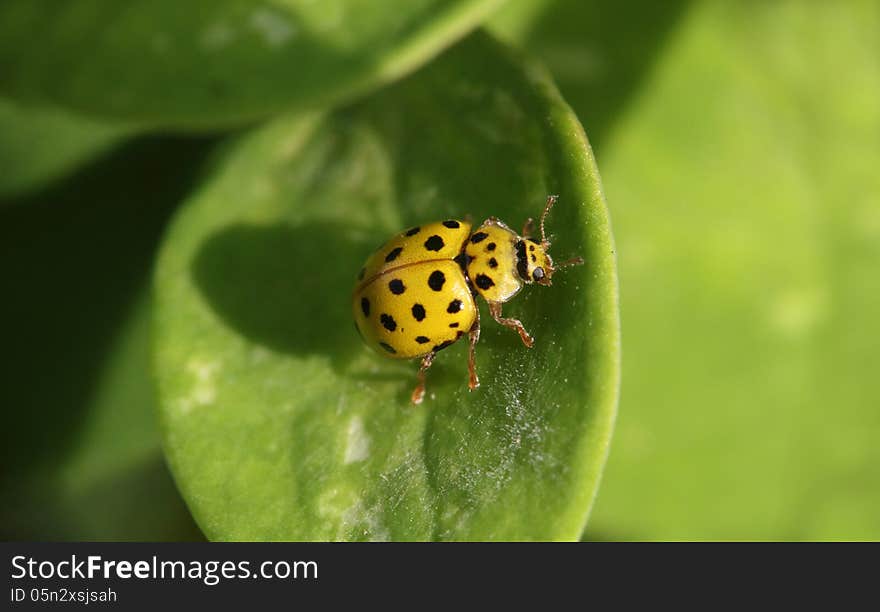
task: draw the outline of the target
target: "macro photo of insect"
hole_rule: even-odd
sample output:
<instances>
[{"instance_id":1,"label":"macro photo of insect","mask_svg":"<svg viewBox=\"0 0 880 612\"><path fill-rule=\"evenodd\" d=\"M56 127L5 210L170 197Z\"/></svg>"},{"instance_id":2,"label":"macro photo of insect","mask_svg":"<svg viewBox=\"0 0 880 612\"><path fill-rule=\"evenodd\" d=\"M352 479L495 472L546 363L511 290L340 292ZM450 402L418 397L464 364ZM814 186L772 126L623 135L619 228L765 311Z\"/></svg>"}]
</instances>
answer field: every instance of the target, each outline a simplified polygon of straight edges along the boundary
<instances>
[{"instance_id":1,"label":"macro photo of insect","mask_svg":"<svg viewBox=\"0 0 880 612\"><path fill-rule=\"evenodd\" d=\"M469 340L468 387L473 390L480 386L475 365L475 348L480 336L480 322L475 297L479 296L486 300L492 317L497 323L517 332L526 347L531 348L534 342L520 321L502 316L502 305L516 295L525 284L550 285L553 273L559 268L584 262L578 257L555 266L549 256L550 243L544 231L544 219L558 197L549 196L541 218L541 234L539 242L531 238L533 219L528 219L521 236L492 216L473 232L471 224L465 221L449 220L411 228L392 239L371 256L359 273L353 300L353 309L356 327L366 342L393 357L404 359L420 358L419 382L412 395L413 404L421 404L425 391L425 374L439 351L449 346L466 334ZM404 321L409 324L410 332L407 337Z\"/></svg>"},{"instance_id":2,"label":"macro photo of insect","mask_svg":"<svg viewBox=\"0 0 880 612\"><path fill-rule=\"evenodd\" d=\"M875 375L880 331L880 6L873 1L578 0L196 0L4 0L0 5L0 260L3 355L0 539L9 542L193 542L207 559L212 542L880 541L880 379ZM497 560L453 553L497 572L529 554L517 547ZM391 548L403 569L437 575L417 546L410 559ZM309 549L289 549L291 579ZM38 577L16 579L27 600Z\"/></svg>"}]
</instances>

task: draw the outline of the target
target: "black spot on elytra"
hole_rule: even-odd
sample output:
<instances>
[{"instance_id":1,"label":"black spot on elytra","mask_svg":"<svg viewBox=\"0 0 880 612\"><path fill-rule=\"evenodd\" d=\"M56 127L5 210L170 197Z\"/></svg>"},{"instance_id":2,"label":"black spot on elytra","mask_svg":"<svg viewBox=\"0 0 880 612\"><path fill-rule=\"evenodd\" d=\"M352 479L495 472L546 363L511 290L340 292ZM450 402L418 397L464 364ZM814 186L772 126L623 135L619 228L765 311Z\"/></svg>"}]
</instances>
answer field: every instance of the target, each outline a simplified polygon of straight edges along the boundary
<instances>
[{"instance_id":1,"label":"black spot on elytra","mask_svg":"<svg viewBox=\"0 0 880 612\"><path fill-rule=\"evenodd\" d=\"M389 263L395 260L399 256L403 249L402 247L396 247L386 255L385 260L386 263Z\"/></svg>"},{"instance_id":2,"label":"black spot on elytra","mask_svg":"<svg viewBox=\"0 0 880 612\"><path fill-rule=\"evenodd\" d=\"M384 313L380 315L380 321L385 329L392 332L396 330L397 326L396 322L391 315L386 314L388 313Z\"/></svg>"},{"instance_id":3,"label":"black spot on elytra","mask_svg":"<svg viewBox=\"0 0 880 612\"><path fill-rule=\"evenodd\" d=\"M435 291L441 291L446 279L444 274L441 270L436 270L429 275L428 284L431 289Z\"/></svg>"},{"instance_id":4,"label":"black spot on elytra","mask_svg":"<svg viewBox=\"0 0 880 612\"><path fill-rule=\"evenodd\" d=\"M435 345L432 350L436 352L437 351L441 350L451 345L456 341L454 340L448 340L438 345Z\"/></svg>"},{"instance_id":5,"label":"black spot on elytra","mask_svg":"<svg viewBox=\"0 0 880 612\"><path fill-rule=\"evenodd\" d=\"M495 250L497 246L496 243L492 242L488 244L486 250L491 252Z\"/></svg>"},{"instance_id":6,"label":"black spot on elytra","mask_svg":"<svg viewBox=\"0 0 880 612\"><path fill-rule=\"evenodd\" d=\"M420 231L420 227L416 226L408 230L405 234L407 236L413 236L416 234Z\"/></svg>"},{"instance_id":7,"label":"black spot on elytra","mask_svg":"<svg viewBox=\"0 0 880 612\"><path fill-rule=\"evenodd\" d=\"M424 307L421 304L417 303L412 306L411 312L413 316L417 321L421 321L425 318L426 314Z\"/></svg>"},{"instance_id":8,"label":"black spot on elytra","mask_svg":"<svg viewBox=\"0 0 880 612\"><path fill-rule=\"evenodd\" d=\"M397 351L390 345L384 342L379 342L380 346L388 352L394 355Z\"/></svg>"},{"instance_id":9,"label":"black spot on elytra","mask_svg":"<svg viewBox=\"0 0 880 612\"><path fill-rule=\"evenodd\" d=\"M488 237L488 234L484 232L477 232L471 236L470 241L472 244L476 244L484 240Z\"/></svg>"},{"instance_id":10,"label":"black spot on elytra","mask_svg":"<svg viewBox=\"0 0 880 612\"><path fill-rule=\"evenodd\" d=\"M452 259L464 270L465 270L470 263L474 260L474 257L467 255L464 251Z\"/></svg>"},{"instance_id":11,"label":"black spot on elytra","mask_svg":"<svg viewBox=\"0 0 880 612\"><path fill-rule=\"evenodd\" d=\"M536 257L533 253L531 256L531 260L534 264L537 261Z\"/></svg>"},{"instance_id":12,"label":"black spot on elytra","mask_svg":"<svg viewBox=\"0 0 880 612\"><path fill-rule=\"evenodd\" d=\"M363 280L365 273L365 268L361 268L361 269L358 275L358 280Z\"/></svg>"},{"instance_id":13,"label":"black spot on elytra","mask_svg":"<svg viewBox=\"0 0 880 612\"><path fill-rule=\"evenodd\" d=\"M530 252L534 252L535 250L535 244L530 244L529 249Z\"/></svg>"},{"instance_id":14,"label":"black spot on elytra","mask_svg":"<svg viewBox=\"0 0 880 612\"><path fill-rule=\"evenodd\" d=\"M424 336L417 336L415 339L417 343L422 344L424 344L430 342L430 339Z\"/></svg>"},{"instance_id":15,"label":"black spot on elytra","mask_svg":"<svg viewBox=\"0 0 880 612\"><path fill-rule=\"evenodd\" d=\"M493 280L488 276L484 274L478 274L475 280L475 284L481 289L486 290L495 285Z\"/></svg>"},{"instance_id":16,"label":"black spot on elytra","mask_svg":"<svg viewBox=\"0 0 880 612\"><path fill-rule=\"evenodd\" d=\"M459 322L453 322L455 323L450 323L449 326L451 328L455 328L459 327Z\"/></svg>"},{"instance_id":17,"label":"black spot on elytra","mask_svg":"<svg viewBox=\"0 0 880 612\"><path fill-rule=\"evenodd\" d=\"M497 268L498 264L497 260L493 257L489 260L488 264L492 269Z\"/></svg>"},{"instance_id":18,"label":"black spot on elytra","mask_svg":"<svg viewBox=\"0 0 880 612\"><path fill-rule=\"evenodd\" d=\"M447 309L447 313L453 314L457 313L461 310L462 306L461 300L455 299L449 303Z\"/></svg>"},{"instance_id":19,"label":"black spot on elytra","mask_svg":"<svg viewBox=\"0 0 880 612\"><path fill-rule=\"evenodd\" d=\"M368 317L370 313L370 303L367 297L362 297L361 302L361 308L363 313L365 317Z\"/></svg>"},{"instance_id":20,"label":"black spot on elytra","mask_svg":"<svg viewBox=\"0 0 880 612\"><path fill-rule=\"evenodd\" d=\"M460 226L459 222L454 220L445 220L447 221L443 221L442 225L448 228L453 229L459 228Z\"/></svg>"},{"instance_id":21,"label":"black spot on elytra","mask_svg":"<svg viewBox=\"0 0 880 612\"><path fill-rule=\"evenodd\" d=\"M433 235L424 242L424 247L429 251L438 251L442 249L445 245L443 239L438 235Z\"/></svg>"},{"instance_id":22,"label":"black spot on elytra","mask_svg":"<svg viewBox=\"0 0 880 612\"><path fill-rule=\"evenodd\" d=\"M389 282L389 288L392 293L396 295L400 295L404 293L405 289L404 283L399 279L394 279Z\"/></svg>"}]
</instances>

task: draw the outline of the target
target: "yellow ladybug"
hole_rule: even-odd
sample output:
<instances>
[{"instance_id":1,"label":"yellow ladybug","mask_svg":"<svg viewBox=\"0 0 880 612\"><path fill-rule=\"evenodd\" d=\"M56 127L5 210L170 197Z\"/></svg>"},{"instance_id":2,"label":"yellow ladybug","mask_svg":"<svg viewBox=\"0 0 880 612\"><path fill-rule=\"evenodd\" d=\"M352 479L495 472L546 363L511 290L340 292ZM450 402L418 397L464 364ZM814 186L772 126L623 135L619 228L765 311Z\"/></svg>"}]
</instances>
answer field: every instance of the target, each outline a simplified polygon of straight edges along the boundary
<instances>
[{"instance_id":1,"label":"yellow ladybug","mask_svg":"<svg viewBox=\"0 0 880 612\"><path fill-rule=\"evenodd\" d=\"M550 243L545 234L544 221L558 196L549 196L540 220L541 242L532 239L533 219L527 219L521 236L492 216L471 234L471 223L459 220L449 220L417 226L401 233L382 245L366 262L360 271L353 295L352 306L356 327L366 343L385 356L400 359L422 358L416 387L412 394L412 403L420 404L425 394L425 374L438 351L451 345L465 334L469 335L469 389L479 387L475 366L475 348L480 332L479 311L474 297L477 293L487 301L491 315L499 323L518 332L524 344L530 348L534 342L520 321L502 316L502 304L516 295L524 284L550 285L553 273L560 268L584 263L579 257L555 266L548 253Z\"/></svg>"}]
</instances>

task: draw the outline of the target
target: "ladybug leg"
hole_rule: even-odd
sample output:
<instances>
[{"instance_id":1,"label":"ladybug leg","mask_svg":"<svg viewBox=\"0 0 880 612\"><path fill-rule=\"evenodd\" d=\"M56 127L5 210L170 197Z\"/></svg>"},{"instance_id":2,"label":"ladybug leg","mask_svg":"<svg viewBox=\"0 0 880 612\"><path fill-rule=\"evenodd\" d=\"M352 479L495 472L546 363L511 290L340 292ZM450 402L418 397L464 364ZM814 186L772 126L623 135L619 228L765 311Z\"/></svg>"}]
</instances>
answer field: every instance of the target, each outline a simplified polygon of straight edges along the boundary
<instances>
[{"instance_id":1,"label":"ladybug leg","mask_svg":"<svg viewBox=\"0 0 880 612\"><path fill-rule=\"evenodd\" d=\"M550 242L547 240L545 232L545 220L551 209L558 199L558 195L549 195L540 219L540 228L542 241L542 245L546 251L550 246Z\"/></svg>"},{"instance_id":2,"label":"ladybug leg","mask_svg":"<svg viewBox=\"0 0 880 612\"><path fill-rule=\"evenodd\" d=\"M497 322L502 325L518 332L522 341L526 347L530 348L534 345L534 340L528 333L520 321L516 319L506 318L502 316L502 302L489 302L490 313Z\"/></svg>"},{"instance_id":3,"label":"ladybug leg","mask_svg":"<svg viewBox=\"0 0 880 612\"><path fill-rule=\"evenodd\" d=\"M424 397L425 391L426 372L432 364L436 353L432 351L423 357L418 374L418 383L411 396L412 403L417 405L421 403Z\"/></svg>"},{"instance_id":4,"label":"ladybug leg","mask_svg":"<svg viewBox=\"0 0 880 612\"><path fill-rule=\"evenodd\" d=\"M468 361L469 379L469 389L473 390L479 387L479 380L476 372L475 357L475 348L480 336L480 328L479 311L477 311L477 317L469 332L469 357Z\"/></svg>"},{"instance_id":5,"label":"ladybug leg","mask_svg":"<svg viewBox=\"0 0 880 612\"><path fill-rule=\"evenodd\" d=\"M534 219L528 218L525 222L523 227L521 236L524 238L529 238L533 235L534 229Z\"/></svg>"}]
</instances>

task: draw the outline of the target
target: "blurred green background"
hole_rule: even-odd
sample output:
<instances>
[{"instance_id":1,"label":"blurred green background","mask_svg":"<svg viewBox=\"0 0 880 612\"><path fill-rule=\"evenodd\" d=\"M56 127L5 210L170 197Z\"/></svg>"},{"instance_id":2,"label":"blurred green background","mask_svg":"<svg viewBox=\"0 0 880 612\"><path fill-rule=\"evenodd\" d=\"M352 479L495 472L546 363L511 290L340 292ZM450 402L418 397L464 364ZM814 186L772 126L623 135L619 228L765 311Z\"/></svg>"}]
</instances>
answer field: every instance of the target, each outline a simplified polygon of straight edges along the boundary
<instances>
[{"instance_id":1,"label":"blurred green background","mask_svg":"<svg viewBox=\"0 0 880 612\"><path fill-rule=\"evenodd\" d=\"M614 226L620 270L623 340L623 379L617 431L585 539L880 539L880 381L877 376L880 287L880 8L877 2L737 1L645 2L510 0L487 19L488 28L549 67L594 145ZM164 466L155 421L150 370L150 269L163 228L181 199L197 187L199 174L224 133L197 136L157 133L140 123L80 116L34 104L1 76L11 59L0 56L0 131L0 263L3 364L0 538L6 539L201 539Z\"/></svg>"}]
</instances>

